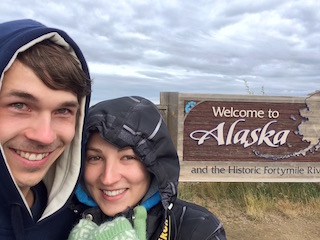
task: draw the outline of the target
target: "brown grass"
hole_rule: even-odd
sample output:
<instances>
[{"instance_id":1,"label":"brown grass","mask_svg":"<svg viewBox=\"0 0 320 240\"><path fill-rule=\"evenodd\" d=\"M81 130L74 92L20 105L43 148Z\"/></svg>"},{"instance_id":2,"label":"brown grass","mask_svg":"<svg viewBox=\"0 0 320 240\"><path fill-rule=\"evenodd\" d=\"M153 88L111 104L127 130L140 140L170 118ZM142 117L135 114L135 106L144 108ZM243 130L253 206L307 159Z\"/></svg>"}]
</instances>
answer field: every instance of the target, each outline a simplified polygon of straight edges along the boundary
<instances>
[{"instance_id":1,"label":"brown grass","mask_svg":"<svg viewBox=\"0 0 320 240\"><path fill-rule=\"evenodd\" d=\"M223 224L226 230L228 240L290 240L298 240L303 239L320 240L320 186L317 184L304 184L274 183L272 184L260 183L251 184L241 183L180 183L179 188L179 197L188 201L194 202L207 208L215 214Z\"/></svg>"}]
</instances>

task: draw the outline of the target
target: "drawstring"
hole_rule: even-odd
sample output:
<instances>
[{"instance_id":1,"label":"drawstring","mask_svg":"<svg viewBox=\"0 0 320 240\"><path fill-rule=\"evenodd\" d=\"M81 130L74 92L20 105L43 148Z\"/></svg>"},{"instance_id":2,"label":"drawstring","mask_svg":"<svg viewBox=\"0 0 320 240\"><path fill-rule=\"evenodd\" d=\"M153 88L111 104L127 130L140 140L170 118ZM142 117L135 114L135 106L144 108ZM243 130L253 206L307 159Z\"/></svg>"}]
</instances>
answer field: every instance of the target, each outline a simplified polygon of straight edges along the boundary
<instances>
[{"instance_id":1,"label":"drawstring","mask_svg":"<svg viewBox=\"0 0 320 240\"><path fill-rule=\"evenodd\" d=\"M168 211L170 218L171 216L171 222L172 220L171 226L174 226L173 233L172 231L173 240L177 239L177 226L176 222L175 215L171 209L172 209L173 205L172 202L169 206Z\"/></svg>"},{"instance_id":2,"label":"drawstring","mask_svg":"<svg viewBox=\"0 0 320 240\"><path fill-rule=\"evenodd\" d=\"M177 238L177 229L175 216L172 210L171 210L173 206L173 203L170 203L167 209L165 209L165 220L162 233L161 233L159 238L158 239L176 240ZM174 229L171 228L174 227Z\"/></svg>"},{"instance_id":3,"label":"drawstring","mask_svg":"<svg viewBox=\"0 0 320 240\"><path fill-rule=\"evenodd\" d=\"M14 235L16 240L24 240L24 231L23 220L21 212L21 206L18 204L12 204L11 207L11 223L13 230Z\"/></svg>"},{"instance_id":4,"label":"drawstring","mask_svg":"<svg viewBox=\"0 0 320 240\"><path fill-rule=\"evenodd\" d=\"M180 221L177 232L179 233L180 231L184 216L186 212L187 207L185 206L183 206L182 213L180 217Z\"/></svg>"}]
</instances>

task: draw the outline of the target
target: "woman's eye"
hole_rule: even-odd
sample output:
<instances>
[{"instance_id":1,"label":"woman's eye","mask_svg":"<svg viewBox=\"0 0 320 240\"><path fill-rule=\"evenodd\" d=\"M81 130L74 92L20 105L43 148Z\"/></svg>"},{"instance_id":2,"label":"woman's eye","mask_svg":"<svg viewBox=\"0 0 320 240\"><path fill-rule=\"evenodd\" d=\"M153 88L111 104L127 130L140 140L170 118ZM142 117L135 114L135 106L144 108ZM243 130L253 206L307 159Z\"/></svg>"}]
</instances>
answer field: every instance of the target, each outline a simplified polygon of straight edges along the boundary
<instances>
[{"instance_id":1,"label":"woman's eye","mask_svg":"<svg viewBox=\"0 0 320 240\"><path fill-rule=\"evenodd\" d=\"M90 156L85 159L88 161L97 161L101 159L99 156Z\"/></svg>"},{"instance_id":2,"label":"woman's eye","mask_svg":"<svg viewBox=\"0 0 320 240\"><path fill-rule=\"evenodd\" d=\"M127 155L129 156L124 156L123 159L126 160L136 160L139 158L137 156L133 156Z\"/></svg>"}]
</instances>

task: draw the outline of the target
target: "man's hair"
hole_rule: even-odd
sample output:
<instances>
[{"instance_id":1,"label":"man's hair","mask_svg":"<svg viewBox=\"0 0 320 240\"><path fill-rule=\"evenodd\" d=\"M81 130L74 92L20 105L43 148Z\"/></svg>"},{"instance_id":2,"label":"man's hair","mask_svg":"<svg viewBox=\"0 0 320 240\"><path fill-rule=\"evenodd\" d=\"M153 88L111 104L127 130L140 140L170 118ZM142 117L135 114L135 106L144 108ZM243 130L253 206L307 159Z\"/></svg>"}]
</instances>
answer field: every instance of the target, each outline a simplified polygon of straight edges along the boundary
<instances>
[{"instance_id":1,"label":"man's hair","mask_svg":"<svg viewBox=\"0 0 320 240\"><path fill-rule=\"evenodd\" d=\"M56 44L49 40L45 40L36 44L25 51L18 54L17 59L32 70L44 83L48 87L55 90L62 90L69 91L77 95L78 101L83 97L91 93L91 81L84 71L81 69L80 64L68 51L61 46Z\"/></svg>"}]
</instances>

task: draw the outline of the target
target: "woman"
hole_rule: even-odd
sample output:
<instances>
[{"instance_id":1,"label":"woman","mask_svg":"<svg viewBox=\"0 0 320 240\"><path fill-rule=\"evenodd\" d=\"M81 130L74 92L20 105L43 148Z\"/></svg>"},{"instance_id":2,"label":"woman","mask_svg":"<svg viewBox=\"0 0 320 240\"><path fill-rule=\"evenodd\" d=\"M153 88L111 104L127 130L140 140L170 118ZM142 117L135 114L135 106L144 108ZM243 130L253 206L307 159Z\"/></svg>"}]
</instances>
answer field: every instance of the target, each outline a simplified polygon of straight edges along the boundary
<instances>
[{"instance_id":1,"label":"woman","mask_svg":"<svg viewBox=\"0 0 320 240\"><path fill-rule=\"evenodd\" d=\"M101 102L90 108L86 130L88 140L84 176L81 184L76 193L80 204L76 204L75 208L84 218L92 220L94 226L88 235L94 236L94 232L104 232L101 229L97 230L101 224L108 229L111 229L110 220L120 218L122 222L128 221L125 226L132 224L135 229L120 228L137 233L133 239L178 239L185 240L190 239L194 240L209 239L226 239L223 226L215 216L203 207L177 199L177 187L179 175L179 160L168 130L156 106L148 100L141 97L125 97Z\"/></svg>"}]
</instances>

